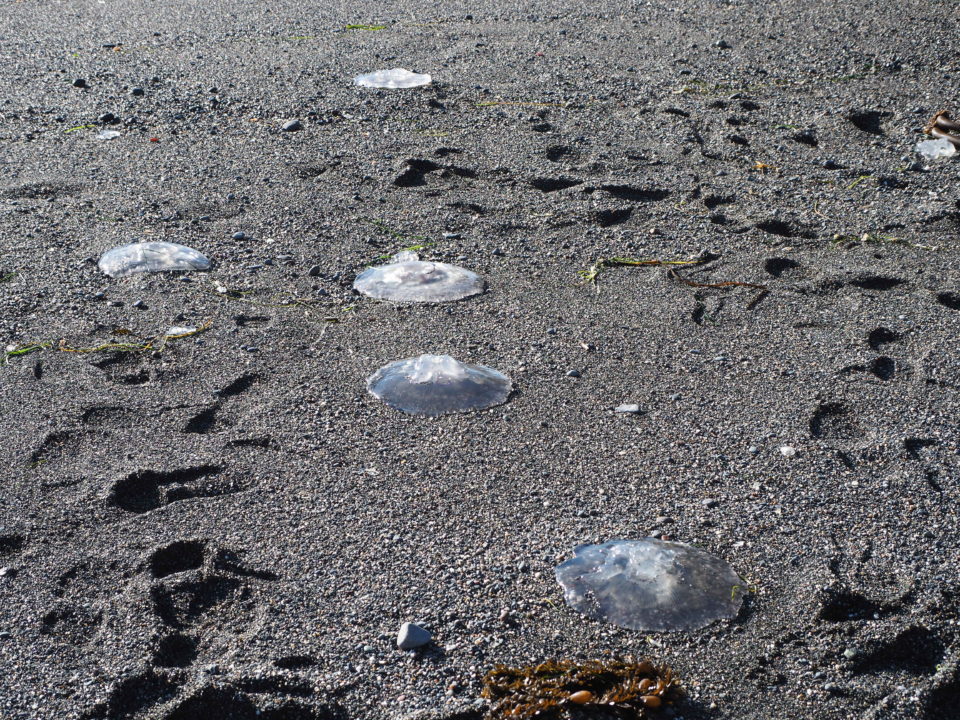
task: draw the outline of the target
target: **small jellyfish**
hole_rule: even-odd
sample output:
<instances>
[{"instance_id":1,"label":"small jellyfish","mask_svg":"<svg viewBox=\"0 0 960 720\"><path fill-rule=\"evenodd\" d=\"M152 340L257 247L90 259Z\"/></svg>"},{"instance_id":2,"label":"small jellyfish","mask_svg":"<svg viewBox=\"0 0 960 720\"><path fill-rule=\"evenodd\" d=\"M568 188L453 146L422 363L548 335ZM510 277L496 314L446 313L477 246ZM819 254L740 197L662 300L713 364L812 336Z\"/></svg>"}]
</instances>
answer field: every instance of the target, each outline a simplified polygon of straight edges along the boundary
<instances>
[{"instance_id":1,"label":"small jellyfish","mask_svg":"<svg viewBox=\"0 0 960 720\"><path fill-rule=\"evenodd\" d=\"M418 357L396 361L381 368L366 381L370 393L390 406L410 414L432 416L483 409L505 403L512 389L511 379L487 366L462 364L450 356L425 354Z\"/></svg>"},{"instance_id":2,"label":"small jellyfish","mask_svg":"<svg viewBox=\"0 0 960 720\"><path fill-rule=\"evenodd\" d=\"M718 619L736 617L741 605L745 587L744 581L720 558L690 545L648 538L636 541L616 540L597 545L585 545L575 548L575 557L555 567L556 579L563 588L566 602L575 609L593 619L604 620L619 626L644 631L691 630L701 628Z\"/></svg>"},{"instance_id":3,"label":"small jellyfish","mask_svg":"<svg viewBox=\"0 0 960 720\"><path fill-rule=\"evenodd\" d=\"M484 282L477 274L456 266L444 263L420 261L415 253L403 252L394 256L389 264L368 269L359 274L354 283L354 289L363 294L377 299L399 302L446 302L459 300L481 293L484 288Z\"/></svg>"},{"instance_id":4,"label":"small jellyfish","mask_svg":"<svg viewBox=\"0 0 960 720\"><path fill-rule=\"evenodd\" d=\"M394 68L389 70L381 70L358 76L354 78L354 83L360 86L376 88L403 89L427 85L432 81L431 75L414 73L403 68Z\"/></svg>"},{"instance_id":5,"label":"small jellyfish","mask_svg":"<svg viewBox=\"0 0 960 720\"><path fill-rule=\"evenodd\" d=\"M916 146L916 151L926 159L933 160L950 157L957 154L957 147L951 142L944 138L920 141Z\"/></svg>"},{"instance_id":6,"label":"small jellyfish","mask_svg":"<svg viewBox=\"0 0 960 720\"><path fill-rule=\"evenodd\" d=\"M206 270L211 266L210 260L194 249L174 243L164 242L140 242L114 248L103 254L99 262L99 268L105 274L111 277L122 277L136 273L170 271Z\"/></svg>"}]
</instances>

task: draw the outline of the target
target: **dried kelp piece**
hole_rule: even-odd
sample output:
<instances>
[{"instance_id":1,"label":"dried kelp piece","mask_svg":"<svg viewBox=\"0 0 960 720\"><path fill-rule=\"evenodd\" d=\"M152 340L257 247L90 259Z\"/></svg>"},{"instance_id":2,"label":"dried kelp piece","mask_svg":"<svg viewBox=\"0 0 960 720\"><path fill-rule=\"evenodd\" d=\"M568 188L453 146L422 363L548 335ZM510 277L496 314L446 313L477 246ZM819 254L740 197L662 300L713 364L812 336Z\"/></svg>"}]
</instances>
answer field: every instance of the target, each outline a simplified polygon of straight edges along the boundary
<instances>
[{"instance_id":1,"label":"dried kelp piece","mask_svg":"<svg viewBox=\"0 0 960 720\"><path fill-rule=\"evenodd\" d=\"M426 355L397 361L381 368L366 381L369 392L390 406L410 414L432 416L483 409L505 403L513 386L508 377L486 366L464 364L447 355Z\"/></svg>"},{"instance_id":2,"label":"dried kelp piece","mask_svg":"<svg viewBox=\"0 0 960 720\"><path fill-rule=\"evenodd\" d=\"M574 549L575 557L555 567L556 579L563 588L565 599L569 605L589 617L635 630L654 631L689 630L700 628L718 619L735 617L741 606L745 584L722 559L690 545L648 538L643 540L616 540L597 545L584 545Z\"/></svg>"},{"instance_id":3,"label":"dried kelp piece","mask_svg":"<svg viewBox=\"0 0 960 720\"><path fill-rule=\"evenodd\" d=\"M539 665L514 668L498 665L484 677L482 696L493 703L487 715L490 720L502 718L557 720L579 720L589 718L644 718L649 716L647 711L667 706L680 698L681 692L669 668L656 666L647 660L615 660L576 662L568 660L545 662Z\"/></svg>"},{"instance_id":4,"label":"dried kelp piece","mask_svg":"<svg viewBox=\"0 0 960 720\"><path fill-rule=\"evenodd\" d=\"M947 141L954 145L955 149L960 149L960 124L952 118L950 112L946 110L941 110L933 116L924 129L925 133L935 138ZM918 144L918 151L921 149Z\"/></svg>"},{"instance_id":5,"label":"dried kelp piece","mask_svg":"<svg viewBox=\"0 0 960 720\"><path fill-rule=\"evenodd\" d=\"M140 242L113 248L102 256L98 264L101 271L111 277L122 277L137 273L150 272L173 271L208 270L211 265L210 260L198 251L179 244L167 242Z\"/></svg>"},{"instance_id":6,"label":"dried kelp piece","mask_svg":"<svg viewBox=\"0 0 960 720\"><path fill-rule=\"evenodd\" d=\"M380 70L355 77L353 81L356 85L375 88L398 89L412 88L429 84L432 80L431 75L414 73L403 68L394 68L387 70Z\"/></svg>"},{"instance_id":7,"label":"dried kelp piece","mask_svg":"<svg viewBox=\"0 0 960 720\"><path fill-rule=\"evenodd\" d=\"M484 281L477 274L457 266L444 263L420 261L415 253L403 252L393 257L389 264L365 269L355 280L354 289L363 294L376 299L398 302L446 302L459 300L484 292Z\"/></svg>"}]
</instances>

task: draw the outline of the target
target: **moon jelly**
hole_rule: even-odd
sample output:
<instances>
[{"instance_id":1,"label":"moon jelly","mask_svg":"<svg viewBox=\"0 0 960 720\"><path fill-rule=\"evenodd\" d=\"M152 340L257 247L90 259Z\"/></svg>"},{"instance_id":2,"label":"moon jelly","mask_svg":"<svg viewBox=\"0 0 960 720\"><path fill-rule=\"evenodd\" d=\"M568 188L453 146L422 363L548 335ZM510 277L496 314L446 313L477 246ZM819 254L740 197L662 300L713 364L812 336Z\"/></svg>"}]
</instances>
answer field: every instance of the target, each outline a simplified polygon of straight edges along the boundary
<instances>
[{"instance_id":1,"label":"moon jelly","mask_svg":"<svg viewBox=\"0 0 960 720\"><path fill-rule=\"evenodd\" d=\"M405 252L394 256L389 264L366 269L358 275L354 283L354 289L363 294L377 299L399 302L444 302L455 301L481 293L484 288L484 282L477 274L459 267L445 263L420 261L415 253Z\"/></svg>"},{"instance_id":2,"label":"moon jelly","mask_svg":"<svg viewBox=\"0 0 960 720\"><path fill-rule=\"evenodd\" d=\"M111 277L122 277L136 273L170 271L206 270L211 266L210 260L194 249L174 243L164 242L140 242L114 248L103 254L99 262L99 267L103 273Z\"/></svg>"},{"instance_id":3,"label":"moon jelly","mask_svg":"<svg viewBox=\"0 0 960 720\"><path fill-rule=\"evenodd\" d=\"M644 631L691 630L701 628L718 619L735 617L741 607L745 584L722 559L690 545L648 538L643 540L616 540L596 545L581 545L574 550L575 556L555 567L555 575L564 592L565 601L575 609L593 619L604 620L619 626Z\"/></svg>"},{"instance_id":4,"label":"moon jelly","mask_svg":"<svg viewBox=\"0 0 960 720\"><path fill-rule=\"evenodd\" d=\"M432 80L431 75L414 73L403 68L394 68L387 70L381 70L358 76L354 78L354 83L363 87L398 89L412 88L429 84Z\"/></svg>"},{"instance_id":5,"label":"moon jelly","mask_svg":"<svg viewBox=\"0 0 960 720\"><path fill-rule=\"evenodd\" d=\"M486 366L464 364L447 355L425 355L396 361L381 368L366 381L369 392L390 406L409 414L431 416L484 409L506 402L513 385L508 377Z\"/></svg>"}]
</instances>

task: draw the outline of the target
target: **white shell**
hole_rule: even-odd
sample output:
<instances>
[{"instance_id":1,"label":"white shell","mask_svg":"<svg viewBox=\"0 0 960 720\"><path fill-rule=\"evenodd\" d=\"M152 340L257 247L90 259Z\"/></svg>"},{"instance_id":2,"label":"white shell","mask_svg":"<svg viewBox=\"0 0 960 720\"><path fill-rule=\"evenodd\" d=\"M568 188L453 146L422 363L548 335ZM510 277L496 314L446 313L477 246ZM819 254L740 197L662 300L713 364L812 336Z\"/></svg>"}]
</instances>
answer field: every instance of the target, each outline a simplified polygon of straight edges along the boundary
<instances>
[{"instance_id":1,"label":"white shell","mask_svg":"<svg viewBox=\"0 0 960 720\"><path fill-rule=\"evenodd\" d=\"M690 545L648 538L636 541L616 540L597 545L584 545L575 549L575 557L555 567L556 578L563 588L566 603L591 618L608 621L619 626L642 631L687 630L701 628L718 619L736 617L746 588L743 580L720 558Z\"/></svg>"},{"instance_id":2,"label":"white shell","mask_svg":"<svg viewBox=\"0 0 960 720\"><path fill-rule=\"evenodd\" d=\"M485 287L481 277L470 271L450 264L417 260L414 253L401 253L392 258L392 262L386 265L369 268L358 275L354 283L354 289L363 294L376 299L400 302L446 302L459 300L481 293Z\"/></svg>"},{"instance_id":3,"label":"white shell","mask_svg":"<svg viewBox=\"0 0 960 720\"><path fill-rule=\"evenodd\" d=\"M354 78L354 83L360 86L378 88L400 89L417 87L429 84L432 80L431 75L414 73L403 68L395 68L387 70L381 70L358 76Z\"/></svg>"},{"instance_id":4,"label":"white shell","mask_svg":"<svg viewBox=\"0 0 960 720\"><path fill-rule=\"evenodd\" d=\"M210 260L194 249L174 243L166 242L140 242L114 248L103 254L98 264L101 271L111 277L120 277L144 272L207 270L211 265Z\"/></svg>"},{"instance_id":5,"label":"white shell","mask_svg":"<svg viewBox=\"0 0 960 720\"><path fill-rule=\"evenodd\" d=\"M381 368L366 381L370 393L390 406L410 414L430 416L484 409L506 402L512 389L512 383L508 377L486 366L464 364L447 355L424 355L397 361Z\"/></svg>"}]
</instances>

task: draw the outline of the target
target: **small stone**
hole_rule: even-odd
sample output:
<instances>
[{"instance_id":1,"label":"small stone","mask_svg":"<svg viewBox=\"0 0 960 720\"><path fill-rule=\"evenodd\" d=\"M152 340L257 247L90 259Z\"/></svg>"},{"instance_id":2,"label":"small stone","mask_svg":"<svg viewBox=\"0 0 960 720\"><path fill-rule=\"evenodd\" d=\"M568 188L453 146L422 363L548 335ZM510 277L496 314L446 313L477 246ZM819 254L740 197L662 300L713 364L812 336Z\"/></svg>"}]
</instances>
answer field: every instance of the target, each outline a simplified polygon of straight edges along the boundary
<instances>
[{"instance_id":1,"label":"small stone","mask_svg":"<svg viewBox=\"0 0 960 720\"><path fill-rule=\"evenodd\" d=\"M852 648L846 648L843 652L844 657L849 660L854 658L858 655L856 649Z\"/></svg>"},{"instance_id":2,"label":"small stone","mask_svg":"<svg viewBox=\"0 0 960 720\"><path fill-rule=\"evenodd\" d=\"M572 370L567 371L566 376L572 378L580 378L581 374L579 370L572 369Z\"/></svg>"},{"instance_id":3,"label":"small stone","mask_svg":"<svg viewBox=\"0 0 960 720\"><path fill-rule=\"evenodd\" d=\"M0 631L0 639L9 639L11 636L12 638L11 633L10 633L6 631Z\"/></svg>"},{"instance_id":4,"label":"small stone","mask_svg":"<svg viewBox=\"0 0 960 720\"><path fill-rule=\"evenodd\" d=\"M758 454L760 449L756 446L751 446L748 448L748 452L754 455Z\"/></svg>"},{"instance_id":5,"label":"small stone","mask_svg":"<svg viewBox=\"0 0 960 720\"><path fill-rule=\"evenodd\" d=\"M13 578L16 574L16 569L11 567L4 567L0 569L0 577L8 577Z\"/></svg>"},{"instance_id":6,"label":"small stone","mask_svg":"<svg viewBox=\"0 0 960 720\"><path fill-rule=\"evenodd\" d=\"M83 78L78 78L73 81L72 86L79 88L88 88L87 81Z\"/></svg>"},{"instance_id":7,"label":"small stone","mask_svg":"<svg viewBox=\"0 0 960 720\"><path fill-rule=\"evenodd\" d=\"M232 234L231 239L240 241L248 239L248 237L246 233L242 231L239 231Z\"/></svg>"},{"instance_id":8,"label":"small stone","mask_svg":"<svg viewBox=\"0 0 960 720\"><path fill-rule=\"evenodd\" d=\"M402 650L408 650L422 647L431 641L432 637L431 633L418 625L407 622L402 624L397 637L397 645Z\"/></svg>"},{"instance_id":9,"label":"small stone","mask_svg":"<svg viewBox=\"0 0 960 720\"><path fill-rule=\"evenodd\" d=\"M113 124L118 122L118 118L112 113L108 112L101 114L98 118L98 122L105 125L108 124Z\"/></svg>"},{"instance_id":10,"label":"small stone","mask_svg":"<svg viewBox=\"0 0 960 720\"><path fill-rule=\"evenodd\" d=\"M712 498L706 498L701 501L701 504L706 508L716 508L719 504L719 500Z\"/></svg>"},{"instance_id":11,"label":"small stone","mask_svg":"<svg viewBox=\"0 0 960 720\"><path fill-rule=\"evenodd\" d=\"M640 413L640 406L637 404L626 403L620 405L616 407L614 411L618 413L623 413L636 414Z\"/></svg>"},{"instance_id":12,"label":"small stone","mask_svg":"<svg viewBox=\"0 0 960 720\"><path fill-rule=\"evenodd\" d=\"M114 300L106 302L108 303L106 304L111 307L121 307L125 304L121 301Z\"/></svg>"},{"instance_id":13,"label":"small stone","mask_svg":"<svg viewBox=\"0 0 960 720\"><path fill-rule=\"evenodd\" d=\"M136 97L143 96L144 92L143 88L135 87L130 90L130 95Z\"/></svg>"},{"instance_id":14,"label":"small stone","mask_svg":"<svg viewBox=\"0 0 960 720\"><path fill-rule=\"evenodd\" d=\"M146 309L147 307L145 303L141 300L140 301L139 299L132 303L132 307L134 308L141 309Z\"/></svg>"},{"instance_id":15,"label":"small stone","mask_svg":"<svg viewBox=\"0 0 960 720\"><path fill-rule=\"evenodd\" d=\"M720 39L714 43L714 47L721 49L729 49L733 47L724 39Z\"/></svg>"},{"instance_id":16,"label":"small stone","mask_svg":"<svg viewBox=\"0 0 960 720\"><path fill-rule=\"evenodd\" d=\"M285 132L292 132L302 130L303 127L301 122L298 120L291 120L283 125L281 129Z\"/></svg>"},{"instance_id":17,"label":"small stone","mask_svg":"<svg viewBox=\"0 0 960 720\"><path fill-rule=\"evenodd\" d=\"M321 268L319 265L315 265L308 269L308 276L313 277L318 277L321 273Z\"/></svg>"},{"instance_id":18,"label":"small stone","mask_svg":"<svg viewBox=\"0 0 960 720\"><path fill-rule=\"evenodd\" d=\"M784 445L779 448L781 455L788 458L791 458L795 456L797 452L795 447L787 445Z\"/></svg>"}]
</instances>

